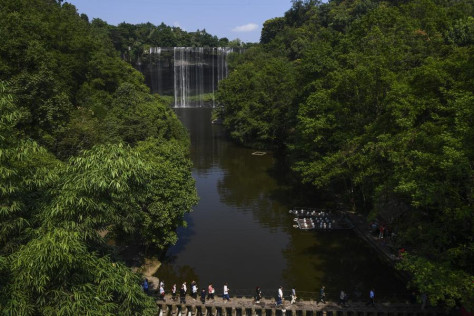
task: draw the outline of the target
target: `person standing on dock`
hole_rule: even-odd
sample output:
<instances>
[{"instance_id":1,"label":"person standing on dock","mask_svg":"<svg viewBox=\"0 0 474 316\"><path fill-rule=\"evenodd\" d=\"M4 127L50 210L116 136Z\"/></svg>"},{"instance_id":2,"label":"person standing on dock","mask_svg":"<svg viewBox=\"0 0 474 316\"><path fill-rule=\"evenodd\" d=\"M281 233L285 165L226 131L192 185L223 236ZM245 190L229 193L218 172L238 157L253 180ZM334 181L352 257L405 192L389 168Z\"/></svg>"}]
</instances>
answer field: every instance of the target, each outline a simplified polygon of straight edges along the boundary
<instances>
[{"instance_id":1,"label":"person standing on dock","mask_svg":"<svg viewBox=\"0 0 474 316\"><path fill-rule=\"evenodd\" d=\"M318 303L317 304L320 302L322 303L326 303L325 300L325 295L326 297L325 290L325 286L322 286L320 290L320 299Z\"/></svg>"},{"instance_id":2,"label":"person standing on dock","mask_svg":"<svg viewBox=\"0 0 474 316\"><path fill-rule=\"evenodd\" d=\"M224 283L223 292L223 298L225 302L230 301L230 298L229 293L230 289L228 288L228 284L226 283Z\"/></svg>"}]
</instances>

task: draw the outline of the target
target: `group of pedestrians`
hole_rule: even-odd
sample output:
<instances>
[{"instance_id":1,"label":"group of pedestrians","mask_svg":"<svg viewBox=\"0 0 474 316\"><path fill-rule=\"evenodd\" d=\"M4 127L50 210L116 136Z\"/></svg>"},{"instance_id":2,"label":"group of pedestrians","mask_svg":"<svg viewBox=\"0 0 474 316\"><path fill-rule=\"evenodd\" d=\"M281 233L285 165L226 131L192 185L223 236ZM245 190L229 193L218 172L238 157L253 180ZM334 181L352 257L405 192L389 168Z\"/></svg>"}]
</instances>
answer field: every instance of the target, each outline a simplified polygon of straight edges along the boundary
<instances>
[{"instance_id":1,"label":"group of pedestrians","mask_svg":"<svg viewBox=\"0 0 474 316\"><path fill-rule=\"evenodd\" d=\"M191 290L190 294L191 298L195 301L199 298L202 303L205 303L206 299L209 300L214 300L215 293L215 289L212 283L208 285L207 289L203 288L199 291L198 285L195 281L191 281ZM183 282L179 290L179 302L182 304L186 304L186 297L188 294L188 287L186 282ZM171 296L173 301L177 301L178 297L178 292L176 283L171 286ZM159 299L165 301L165 286L163 282L160 282L159 287ZM226 282L224 285L224 300L230 300L229 291L230 291ZM143 288L146 293L148 293L148 283L146 278L143 284Z\"/></svg>"},{"instance_id":2,"label":"group of pedestrians","mask_svg":"<svg viewBox=\"0 0 474 316\"><path fill-rule=\"evenodd\" d=\"M276 306L281 306L283 303L283 288L284 287L280 286L277 292L276 302ZM263 296L262 292L259 286L257 286L256 289L255 301L258 305ZM297 297L295 288L292 288L290 298L290 304L294 304L296 301Z\"/></svg>"},{"instance_id":3,"label":"group of pedestrians","mask_svg":"<svg viewBox=\"0 0 474 316\"><path fill-rule=\"evenodd\" d=\"M348 296L346 292L343 290L340 291L339 300L339 304L343 307L347 307ZM372 305L370 306L375 306L375 292L372 288L369 292L369 299L366 305L367 306ZM326 299L325 286L322 286L320 290L320 298L317 304L322 303L326 303Z\"/></svg>"},{"instance_id":4,"label":"group of pedestrians","mask_svg":"<svg viewBox=\"0 0 474 316\"><path fill-rule=\"evenodd\" d=\"M207 288L201 288L200 292L196 281L191 281L191 291L190 295L193 300L197 302L198 296L203 305L208 300L215 301L215 289L212 283L208 284ZM186 297L188 294L187 282L182 282L179 292L179 302L182 304L186 304ZM283 286L278 287L275 306L282 306L284 298L283 295ZM339 304L345 308L347 305L348 295L341 289L339 297ZM230 289L227 283L224 283L223 288L223 298L224 302L230 301ZM317 300L316 304L322 303L326 303L326 293L325 286L322 286L319 292L319 300ZM263 296L261 289L259 286L256 286L255 301L258 304L262 300ZM165 286L163 282L160 282L159 287L159 299L165 301ZM372 288L369 293L369 299L366 305L375 306L375 293ZM178 299L177 285L173 284L171 288L171 295L173 302ZM297 298L296 293L296 289L292 288L290 296L290 304L294 304ZM144 291L148 294L149 288L149 284L147 279L144 279L142 286Z\"/></svg>"}]
</instances>

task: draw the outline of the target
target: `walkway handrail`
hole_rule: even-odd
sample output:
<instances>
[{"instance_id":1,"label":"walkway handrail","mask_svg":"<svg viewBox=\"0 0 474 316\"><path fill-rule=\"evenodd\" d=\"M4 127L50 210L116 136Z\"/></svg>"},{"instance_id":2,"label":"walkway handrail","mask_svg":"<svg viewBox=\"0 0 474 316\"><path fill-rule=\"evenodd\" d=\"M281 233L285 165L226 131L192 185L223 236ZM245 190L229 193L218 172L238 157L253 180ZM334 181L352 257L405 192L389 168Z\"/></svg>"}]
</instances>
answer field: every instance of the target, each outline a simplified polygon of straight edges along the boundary
<instances>
[{"instance_id":1,"label":"walkway handrail","mask_svg":"<svg viewBox=\"0 0 474 316\"><path fill-rule=\"evenodd\" d=\"M410 299L406 295L406 293L394 293L387 289L386 291L376 291L376 298L379 303L407 303ZM232 287L229 293L231 299L234 298L243 298L254 299L256 294L255 289L234 289ZM320 298L320 292L304 291L296 291L297 299L300 301L318 301ZM367 302L369 298L369 292L365 293L360 292L356 295L346 292L348 301L357 302ZM275 301L277 294L277 289L261 289L263 298L268 301ZM327 286L325 290L326 295L325 297L327 301L339 302L340 291L327 290ZM283 290L283 296L284 300L291 301L291 290ZM223 291L216 291L214 295L216 300L222 299L223 295ZM185 298L192 299L189 287ZM156 289L152 295L158 297L159 293ZM166 296L171 298L171 293L167 291ZM200 297L200 288L197 294L198 300ZM177 291L176 296L179 300L179 291ZM207 296L207 288L206 290L206 298ZM378 298L381 296L384 298Z\"/></svg>"}]
</instances>

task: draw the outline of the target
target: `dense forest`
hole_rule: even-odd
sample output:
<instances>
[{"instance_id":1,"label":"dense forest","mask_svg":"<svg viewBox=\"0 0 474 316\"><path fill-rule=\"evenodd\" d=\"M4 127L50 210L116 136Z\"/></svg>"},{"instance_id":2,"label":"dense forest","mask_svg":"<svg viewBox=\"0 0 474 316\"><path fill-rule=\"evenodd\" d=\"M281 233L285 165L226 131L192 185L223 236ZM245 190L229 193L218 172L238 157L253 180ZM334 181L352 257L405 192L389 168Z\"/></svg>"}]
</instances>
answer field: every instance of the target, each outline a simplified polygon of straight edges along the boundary
<instances>
[{"instance_id":1,"label":"dense forest","mask_svg":"<svg viewBox=\"0 0 474 316\"><path fill-rule=\"evenodd\" d=\"M248 45L245 54L233 56L231 75L220 84L218 99L222 106L216 110L233 139L245 145L276 150L291 167L297 180L308 184L371 218L380 217L396 229L397 243L407 250L397 268L410 273L410 287L427 294L432 304L474 306L473 182L474 140L474 5L472 0L332 0L326 3L312 0L294 0L284 16L265 21L260 45ZM188 155L189 139L182 125L162 97L149 94L141 74L132 67L150 46L243 46L243 42L217 38L203 30L189 33L173 26L123 23L116 26L77 13L76 7L61 0L0 0L0 241L0 312L9 315L114 315L118 314L155 315L155 301L142 292L140 275L131 272L121 259L118 245L133 242L145 249L163 249L177 240L175 229L197 201Z\"/></svg>"},{"instance_id":2,"label":"dense forest","mask_svg":"<svg viewBox=\"0 0 474 316\"><path fill-rule=\"evenodd\" d=\"M100 24L107 29L116 50L120 51L123 59L135 66L143 59L151 47L247 47L253 45L250 43L244 43L238 39L230 40L226 38L219 38L208 33L205 29L192 32L187 32L178 27L174 27L168 26L163 23L157 26L150 23L139 24L135 25L123 22L116 26L108 25L104 22L97 19L93 19L92 24Z\"/></svg>"},{"instance_id":3,"label":"dense forest","mask_svg":"<svg viewBox=\"0 0 474 316\"><path fill-rule=\"evenodd\" d=\"M448 306L463 305L472 309L474 300L473 160L474 153L474 3L470 0L333 0L326 3L313 0L294 0L286 15L265 21L260 45L247 49L244 55L234 56L231 75L219 85L217 114L234 140L244 145L277 150L291 167L299 181L313 185L314 189L344 202L348 209L368 215L368 219L380 218L394 229L398 246L407 250L397 267L410 275L410 287L428 295L430 303Z\"/></svg>"},{"instance_id":4,"label":"dense forest","mask_svg":"<svg viewBox=\"0 0 474 316\"><path fill-rule=\"evenodd\" d=\"M86 16L80 16L74 6L59 0L0 0L0 160L0 312L5 315L153 315L157 312L154 300L142 291L140 275L134 273L123 263L119 246L131 242L144 252L154 249L163 249L177 240L175 229L183 224L183 216L198 202L188 153L189 142L188 135L170 107L158 96L150 95L142 75L122 59L113 36L115 28L97 20L90 22Z\"/></svg>"}]
</instances>

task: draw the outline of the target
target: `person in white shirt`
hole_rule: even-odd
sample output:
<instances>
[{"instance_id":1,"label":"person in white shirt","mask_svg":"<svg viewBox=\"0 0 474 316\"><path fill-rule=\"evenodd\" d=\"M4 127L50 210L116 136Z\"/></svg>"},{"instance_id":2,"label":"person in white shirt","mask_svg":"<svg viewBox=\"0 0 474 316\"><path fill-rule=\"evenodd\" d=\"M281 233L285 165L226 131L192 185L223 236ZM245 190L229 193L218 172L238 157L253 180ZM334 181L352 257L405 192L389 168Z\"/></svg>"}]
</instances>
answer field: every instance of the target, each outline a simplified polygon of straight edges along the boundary
<instances>
[{"instance_id":1,"label":"person in white shirt","mask_svg":"<svg viewBox=\"0 0 474 316\"><path fill-rule=\"evenodd\" d=\"M223 293L224 291L223 297L224 301L230 301L230 297L229 294L230 289L228 288L228 284L226 283L224 284Z\"/></svg>"},{"instance_id":2,"label":"person in white shirt","mask_svg":"<svg viewBox=\"0 0 474 316\"><path fill-rule=\"evenodd\" d=\"M177 289L176 284L173 284L171 291L172 293L172 300L175 301L176 301L176 299Z\"/></svg>"},{"instance_id":3,"label":"person in white shirt","mask_svg":"<svg viewBox=\"0 0 474 316\"><path fill-rule=\"evenodd\" d=\"M290 304L294 304L296 301L296 293L295 288L292 288L291 299L291 300Z\"/></svg>"},{"instance_id":4,"label":"person in white shirt","mask_svg":"<svg viewBox=\"0 0 474 316\"><path fill-rule=\"evenodd\" d=\"M278 290L278 294L277 299L276 306L278 306L282 305L283 295L283 288L281 285Z\"/></svg>"},{"instance_id":5,"label":"person in white shirt","mask_svg":"<svg viewBox=\"0 0 474 316\"><path fill-rule=\"evenodd\" d=\"M198 289L197 285L195 281L192 281L191 290L191 295L194 301L197 299L197 295Z\"/></svg>"},{"instance_id":6,"label":"person in white shirt","mask_svg":"<svg viewBox=\"0 0 474 316\"><path fill-rule=\"evenodd\" d=\"M186 286L185 282L184 282L181 287L180 292L180 303L182 304L186 304Z\"/></svg>"},{"instance_id":7,"label":"person in white shirt","mask_svg":"<svg viewBox=\"0 0 474 316\"><path fill-rule=\"evenodd\" d=\"M165 294L164 285L161 281L159 289L159 295L161 296L159 296L162 301L165 301Z\"/></svg>"}]
</instances>

